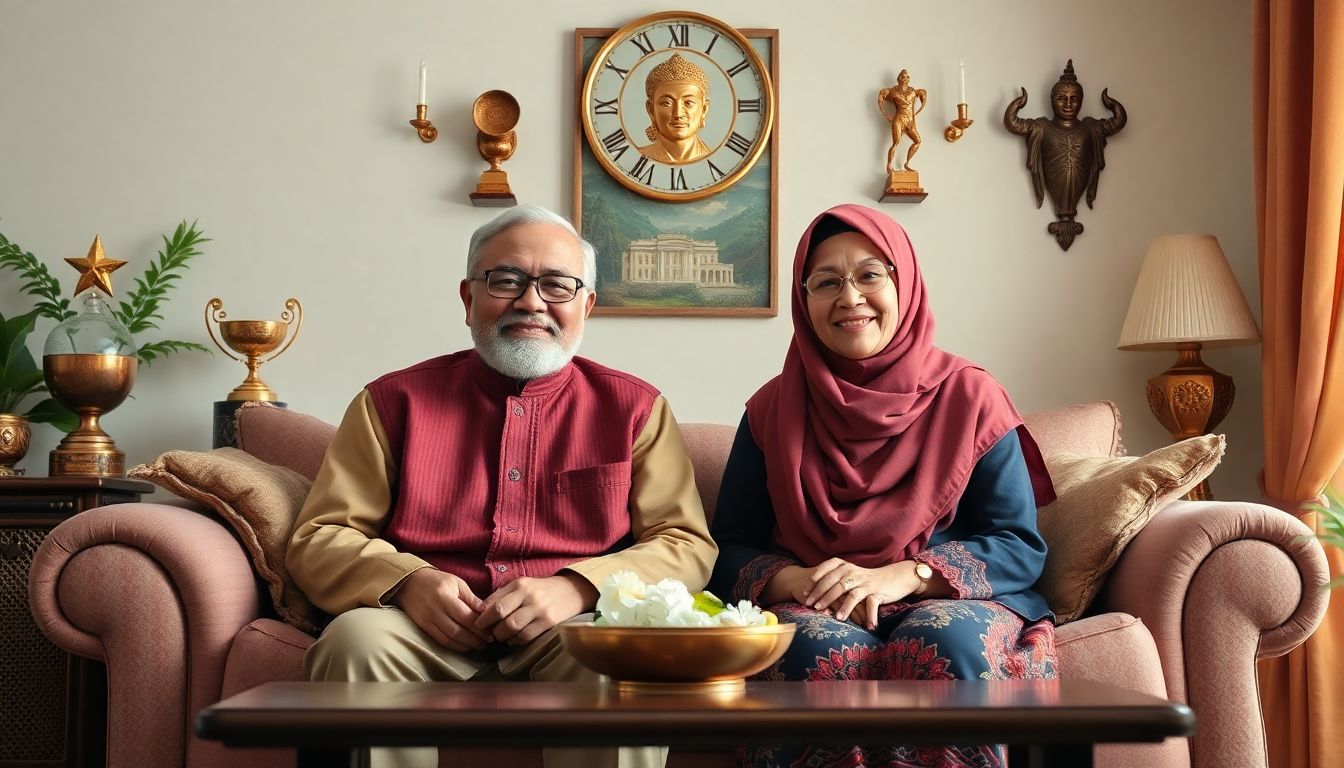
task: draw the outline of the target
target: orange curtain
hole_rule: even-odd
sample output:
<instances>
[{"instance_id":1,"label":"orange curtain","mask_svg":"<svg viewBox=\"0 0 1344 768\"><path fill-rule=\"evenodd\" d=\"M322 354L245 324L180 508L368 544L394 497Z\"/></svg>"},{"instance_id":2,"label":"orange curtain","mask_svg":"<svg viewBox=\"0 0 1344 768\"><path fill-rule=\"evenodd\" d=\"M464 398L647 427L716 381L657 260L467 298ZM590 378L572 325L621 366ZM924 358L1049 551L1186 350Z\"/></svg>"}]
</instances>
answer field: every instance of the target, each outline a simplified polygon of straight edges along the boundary
<instances>
[{"instance_id":1,"label":"orange curtain","mask_svg":"<svg viewBox=\"0 0 1344 768\"><path fill-rule=\"evenodd\" d=\"M1344 241L1340 240L1344 211L1344 3L1339 0L1254 0L1254 90L1253 103L1256 199L1263 327L1263 409L1266 463L1262 478L1265 495L1297 514L1331 482L1344 490L1344 415ZM1286 656L1262 661L1259 668L1271 768L1328 768L1344 761L1344 634L1344 590L1336 590L1322 625L1301 647ZM1333 576L1344 570L1344 553L1327 547Z\"/></svg>"}]
</instances>

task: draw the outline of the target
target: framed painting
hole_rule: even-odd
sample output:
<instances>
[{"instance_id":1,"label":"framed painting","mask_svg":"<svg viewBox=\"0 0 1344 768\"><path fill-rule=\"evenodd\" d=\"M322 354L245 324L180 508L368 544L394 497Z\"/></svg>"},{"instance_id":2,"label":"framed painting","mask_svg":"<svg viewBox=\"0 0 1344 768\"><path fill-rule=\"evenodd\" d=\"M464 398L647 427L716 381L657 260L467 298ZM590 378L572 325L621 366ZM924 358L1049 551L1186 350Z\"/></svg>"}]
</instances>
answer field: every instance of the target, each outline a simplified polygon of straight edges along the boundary
<instances>
[{"instance_id":1,"label":"framed painting","mask_svg":"<svg viewBox=\"0 0 1344 768\"><path fill-rule=\"evenodd\" d=\"M713 33L680 24L670 27L670 45L638 60L645 70L612 68L620 74L611 97L630 105L631 121L646 125L650 146L638 147L645 139L629 126L597 135L587 99L602 107L613 103L601 93L585 93L585 81L594 58L608 55L613 28L575 29L575 71L579 108L574 131L573 221L597 250L597 302L593 314L639 316L716 316L765 317L777 315L777 220L778 118L772 120L767 138L758 149L750 146L752 118L778 115L777 109L761 110L762 98L752 99L749 88L732 89L724 78L739 69L730 60L712 67L697 36ZM693 64L697 56L709 72L705 115L700 123L710 144L699 156L680 162L652 154L657 143L652 93L646 102L646 83L658 61L666 62L680 51ZM778 105L778 30L738 29L757 56L747 56L768 66L770 92L765 104ZM755 160L734 172L731 162L751 151ZM599 136L604 150L602 159L594 154L587 135ZM613 164L612 148L634 150ZM695 175L703 167L708 174L697 192ZM722 58L725 49L709 38L708 46ZM668 29L666 20L656 15L647 19ZM686 67L686 62L674 61L663 66ZM634 39L626 41L644 50L645 45Z\"/></svg>"}]
</instances>

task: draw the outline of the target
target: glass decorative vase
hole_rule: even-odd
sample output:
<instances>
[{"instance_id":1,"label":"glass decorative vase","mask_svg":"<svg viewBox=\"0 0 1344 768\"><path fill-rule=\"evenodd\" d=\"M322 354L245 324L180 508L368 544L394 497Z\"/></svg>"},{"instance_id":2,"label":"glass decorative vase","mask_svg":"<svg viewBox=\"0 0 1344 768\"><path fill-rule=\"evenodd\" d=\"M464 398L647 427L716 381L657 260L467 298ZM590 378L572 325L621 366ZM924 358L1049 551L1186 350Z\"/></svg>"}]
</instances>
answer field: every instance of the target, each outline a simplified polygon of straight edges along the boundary
<instances>
[{"instance_id":1,"label":"glass decorative vase","mask_svg":"<svg viewBox=\"0 0 1344 768\"><path fill-rule=\"evenodd\" d=\"M136 347L129 331L113 314L107 303L95 289L82 295L82 312L58 325L49 335L44 346L43 369L47 387L54 398L79 416L80 422L77 428L66 435L50 454L49 471L50 476L123 476L125 469L125 455L99 425L100 417L123 402L133 389L137 367Z\"/></svg>"}]
</instances>

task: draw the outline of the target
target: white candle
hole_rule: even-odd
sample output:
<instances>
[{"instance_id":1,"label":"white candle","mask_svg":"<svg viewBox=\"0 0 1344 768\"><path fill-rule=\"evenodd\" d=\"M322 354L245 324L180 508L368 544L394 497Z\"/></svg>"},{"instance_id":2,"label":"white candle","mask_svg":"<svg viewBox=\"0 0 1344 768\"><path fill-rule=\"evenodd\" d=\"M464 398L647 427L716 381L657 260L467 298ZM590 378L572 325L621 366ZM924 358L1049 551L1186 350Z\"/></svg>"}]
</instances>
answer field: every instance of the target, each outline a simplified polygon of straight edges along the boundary
<instances>
[{"instance_id":1,"label":"white candle","mask_svg":"<svg viewBox=\"0 0 1344 768\"><path fill-rule=\"evenodd\" d=\"M426 79L427 67L423 58L419 68L418 91L418 104L427 105L426 96ZM964 83L963 88L964 91Z\"/></svg>"},{"instance_id":2,"label":"white candle","mask_svg":"<svg viewBox=\"0 0 1344 768\"><path fill-rule=\"evenodd\" d=\"M960 99L959 103L963 104L966 103L966 95L965 72L964 60L959 60L960 68ZM422 74L422 92L423 90L423 72Z\"/></svg>"}]
</instances>

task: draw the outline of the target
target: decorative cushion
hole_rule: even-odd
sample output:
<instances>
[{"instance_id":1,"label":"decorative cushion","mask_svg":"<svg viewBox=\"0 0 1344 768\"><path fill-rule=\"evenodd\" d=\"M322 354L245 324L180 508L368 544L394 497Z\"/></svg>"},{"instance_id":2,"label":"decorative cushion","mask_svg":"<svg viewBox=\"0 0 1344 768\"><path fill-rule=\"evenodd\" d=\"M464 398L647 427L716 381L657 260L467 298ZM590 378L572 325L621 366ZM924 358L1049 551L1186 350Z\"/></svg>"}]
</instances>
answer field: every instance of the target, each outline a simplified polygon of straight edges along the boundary
<instances>
[{"instance_id":1,"label":"decorative cushion","mask_svg":"<svg viewBox=\"0 0 1344 768\"><path fill-rule=\"evenodd\" d=\"M150 463L133 467L127 476L148 480L184 498L202 503L214 511L231 526L251 558L256 572L267 584L277 614L286 622L308 632L318 632L321 613L292 582L285 566L285 554L296 517L313 483L293 470L266 463L241 450L230 448L220 448L209 452L168 451Z\"/></svg>"},{"instance_id":2,"label":"decorative cushion","mask_svg":"<svg viewBox=\"0 0 1344 768\"><path fill-rule=\"evenodd\" d=\"M1226 449L1223 435L1204 435L1161 448L1141 457L1106 457L1060 454L1045 459L1058 499L1038 512L1038 527L1048 546L1047 558L1038 588L1062 624L1082 616L1124 549L1158 511L1205 479L1219 463Z\"/></svg>"},{"instance_id":3,"label":"decorative cushion","mask_svg":"<svg viewBox=\"0 0 1344 768\"><path fill-rule=\"evenodd\" d=\"M1108 457L1126 455L1121 439L1121 422L1119 410L1112 401L1096 401L1089 403L1058 407L1024 414L1024 422L1047 460L1055 455L1094 456Z\"/></svg>"},{"instance_id":4,"label":"decorative cushion","mask_svg":"<svg viewBox=\"0 0 1344 768\"><path fill-rule=\"evenodd\" d=\"M237 447L267 463L289 468L314 481L337 427L315 417L284 408L279 408L262 401L246 402L237 412Z\"/></svg>"}]
</instances>

